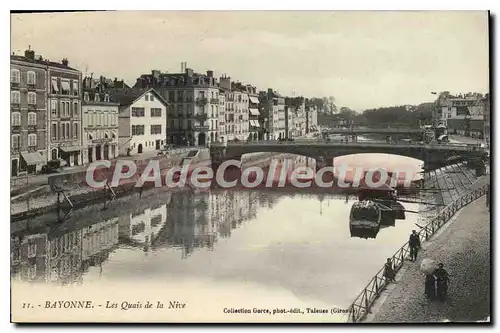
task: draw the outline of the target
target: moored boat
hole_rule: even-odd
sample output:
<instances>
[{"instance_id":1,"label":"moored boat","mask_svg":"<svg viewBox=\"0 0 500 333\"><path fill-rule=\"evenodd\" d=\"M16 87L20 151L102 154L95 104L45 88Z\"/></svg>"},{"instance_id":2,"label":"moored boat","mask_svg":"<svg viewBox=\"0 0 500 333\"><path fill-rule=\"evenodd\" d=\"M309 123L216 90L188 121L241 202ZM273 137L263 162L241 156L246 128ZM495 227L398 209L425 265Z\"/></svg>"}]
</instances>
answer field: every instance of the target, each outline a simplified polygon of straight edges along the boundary
<instances>
[{"instance_id":1,"label":"moored boat","mask_svg":"<svg viewBox=\"0 0 500 333\"><path fill-rule=\"evenodd\" d=\"M361 201L355 202L351 208L350 214L349 225L350 229L351 237L375 238L379 231L382 218L382 214L380 209L376 203L370 200L365 200Z\"/></svg>"}]
</instances>

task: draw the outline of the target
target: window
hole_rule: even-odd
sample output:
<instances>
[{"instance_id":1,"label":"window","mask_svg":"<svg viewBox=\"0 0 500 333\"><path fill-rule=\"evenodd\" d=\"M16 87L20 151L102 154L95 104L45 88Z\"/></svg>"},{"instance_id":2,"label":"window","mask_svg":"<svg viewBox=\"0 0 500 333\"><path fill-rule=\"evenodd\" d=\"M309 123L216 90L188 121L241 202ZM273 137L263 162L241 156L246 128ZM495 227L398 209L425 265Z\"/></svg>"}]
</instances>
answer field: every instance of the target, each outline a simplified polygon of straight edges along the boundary
<instances>
[{"instance_id":1,"label":"window","mask_svg":"<svg viewBox=\"0 0 500 333\"><path fill-rule=\"evenodd\" d=\"M168 100L170 101L174 101L175 97L174 93L173 91L169 91L168 94Z\"/></svg>"},{"instance_id":2,"label":"window","mask_svg":"<svg viewBox=\"0 0 500 333\"><path fill-rule=\"evenodd\" d=\"M58 81L57 83L57 78L51 78L51 89L53 94L57 94L59 92Z\"/></svg>"},{"instance_id":3,"label":"window","mask_svg":"<svg viewBox=\"0 0 500 333\"><path fill-rule=\"evenodd\" d=\"M178 101L183 102L184 100L184 91L178 91L177 94L178 96L177 97Z\"/></svg>"},{"instance_id":4,"label":"window","mask_svg":"<svg viewBox=\"0 0 500 333\"><path fill-rule=\"evenodd\" d=\"M145 100L148 101L149 99L148 100L149 95L147 93L145 96Z\"/></svg>"},{"instance_id":5,"label":"window","mask_svg":"<svg viewBox=\"0 0 500 333\"><path fill-rule=\"evenodd\" d=\"M154 101L154 96L152 93L150 96L150 101Z\"/></svg>"},{"instance_id":6,"label":"window","mask_svg":"<svg viewBox=\"0 0 500 333\"><path fill-rule=\"evenodd\" d=\"M28 92L28 104L32 105L36 105L36 93L34 92Z\"/></svg>"},{"instance_id":7,"label":"window","mask_svg":"<svg viewBox=\"0 0 500 333\"><path fill-rule=\"evenodd\" d=\"M133 107L132 110L132 116L135 117L144 117L145 115L145 108L135 107Z\"/></svg>"},{"instance_id":8,"label":"window","mask_svg":"<svg viewBox=\"0 0 500 333\"><path fill-rule=\"evenodd\" d=\"M14 83L20 83L20 71L17 69L11 69L11 82Z\"/></svg>"},{"instance_id":9,"label":"window","mask_svg":"<svg viewBox=\"0 0 500 333\"><path fill-rule=\"evenodd\" d=\"M73 95L78 96L79 94L79 85L77 80L73 80L72 83Z\"/></svg>"},{"instance_id":10,"label":"window","mask_svg":"<svg viewBox=\"0 0 500 333\"><path fill-rule=\"evenodd\" d=\"M105 94L104 98L104 102L109 102L110 101L109 98L109 94Z\"/></svg>"},{"instance_id":11,"label":"window","mask_svg":"<svg viewBox=\"0 0 500 333\"><path fill-rule=\"evenodd\" d=\"M18 91L11 91L11 103L16 104L20 104L20 92Z\"/></svg>"},{"instance_id":12,"label":"window","mask_svg":"<svg viewBox=\"0 0 500 333\"><path fill-rule=\"evenodd\" d=\"M150 128L150 133L151 135L156 134L162 134L162 128L161 130L162 125L151 125Z\"/></svg>"},{"instance_id":13,"label":"window","mask_svg":"<svg viewBox=\"0 0 500 333\"><path fill-rule=\"evenodd\" d=\"M61 123L59 127L59 137L57 138L61 139L64 139L65 137L65 127L63 123Z\"/></svg>"},{"instance_id":14,"label":"window","mask_svg":"<svg viewBox=\"0 0 500 333\"><path fill-rule=\"evenodd\" d=\"M21 145L20 135L18 134L14 134L16 135L12 135L12 139L11 144L12 142L12 148L15 149L19 149Z\"/></svg>"},{"instance_id":15,"label":"window","mask_svg":"<svg viewBox=\"0 0 500 333\"><path fill-rule=\"evenodd\" d=\"M151 108L151 117L161 117L162 112L161 108Z\"/></svg>"},{"instance_id":16,"label":"window","mask_svg":"<svg viewBox=\"0 0 500 333\"><path fill-rule=\"evenodd\" d=\"M144 135L144 125L132 125L132 135Z\"/></svg>"},{"instance_id":17,"label":"window","mask_svg":"<svg viewBox=\"0 0 500 333\"><path fill-rule=\"evenodd\" d=\"M57 115L57 101L53 100L51 100L51 115L54 117L58 116Z\"/></svg>"},{"instance_id":18,"label":"window","mask_svg":"<svg viewBox=\"0 0 500 333\"><path fill-rule=\"evenodd\" d=\"M97 126L101 126L101 120L102 122L101 116L102 114L98 111L96 111L96 124Z\"/></svg>"},{"instance_id":19,"label":"window","mask_svg":"<svg viewBox=\"0 0 500 333\"><path fill-rule=\"evenodd\" d=\"M28 146L31 147L36 147L37 143L37 134L28 134Z\"/></svg>"},{"instance_id":20,"label":"window","mask_svg":"<svg viewBox=\"0 0 500 333\"><path fill-rule=\"evenodd\" d=\"M68 123L65 124L66 132L66 138L70 138L70 124Z\"/></svg>"},{"instance_id":21,"label":"window","mask_svg":"<svg viewBox=\"0 0 500 333\"><path fill-rule=\"evenodd\" d=\"M96 119L94 119L95 117L93 112L92 111L89 115L89 124L90 126L94 126L95 125L94 120Z\"/></svg>"},{"instance_id":22,"label":"window","mask_svg":"<svg viewBox=\"0 0 500 333\"><path fill-rule=\"evenodd\" d=\"M79 130L78 129L78 123L74 123L73 126L73 137L76 138L78 137Z\"/></svg>"},{"instance_id":23,"label":"window","mask_svg":"<svg viewBox=\"0 0 500 333\"><path fill-rule=\"evenodd\" d=\"M62 94L65 95L69 95L70 93L70 84L69 80L61 80L61 86Z\"/></svg>"},{"instance_id":24,"label":"window","mask_svg":"<svg viewBox=\"0 0 500 333\"><path fill-rule=\"evenodd\" d=\"M86 92L84 94L84 101L88 102L89 100L89 94L90 93Z\"/></svg>"},{"instance_id":25,"label":"window","mask_svg":"<svg viewBox=\"0 0 500 333\"><path fill-rule=\"evenodd\" d=\"M52 140L56 140L58 136L57 135L57 128L58 128L56 123L52 123L51 128L51 134Z\"/></svg>"},{"instance_id":26,"label":"window","mask_svg":"<svg viewBox=\"0 0 500 333\"><path fill-rule=\"evenodd\" d=\"M36 85L36 73L32 71L28 71L27 74L27 84L30 85Z\"/></svg>"},{"instance_id":27,"label":"window","mask_svg":"<svg viewBox=\"0 0 500 333\"><path fill-rule=\"evenodd\" d=\"M14 126L20 126L21 124L21 113L19 112L13 112L11 115L11 125Z\"/></svg>"},{"instance_id":28,"label":"window","mask_svg":"<svg viewBox=\"0 0 500 333\"><path fill-rule=\"evenodd\" d=\"M109 115L110 114L106 113L104 115L104 126L109 126Z\"/></svg>"},{"instance_id":29,"label":"window","mask_svg":"<svg viewBox=\"0 0 500 333\"><path fill-rule=\"evenodd\" d=\"M98 93L95 93L94 97L94 101L97 102L101 101L100 100L100 97Z\"/></svg>"},{"instance_id":30,"label":"window","mask_svg":"<svg viewBox=\"0 0 500 333\"><path fill-rule=\"evenodd\" d=\"M73 105L73 114L76 118L79 114L78 109L78 102L74 102Z\"/></svg>"},{"instance_id":31,"label":"window","mask_svg":"<svg viewBox=\"0 0 500 333\"><path fill-rule=\"evenodd\" d=\"M28 115L28 126L36 126L37 122L37 120L36 113L32 112L29 112Z\"/></svg>"}]
</instances>

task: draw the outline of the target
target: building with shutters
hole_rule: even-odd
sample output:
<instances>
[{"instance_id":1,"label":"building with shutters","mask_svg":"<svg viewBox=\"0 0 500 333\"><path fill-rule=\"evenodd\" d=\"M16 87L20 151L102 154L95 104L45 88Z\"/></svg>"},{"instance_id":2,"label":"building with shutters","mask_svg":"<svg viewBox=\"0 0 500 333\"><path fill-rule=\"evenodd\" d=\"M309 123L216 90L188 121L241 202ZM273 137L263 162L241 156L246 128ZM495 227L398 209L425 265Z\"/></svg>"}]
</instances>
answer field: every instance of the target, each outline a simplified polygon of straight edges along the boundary
<instances>
[{"instance_id":1,"label":"building with shutters","mask_svg":"<svg viewBox=\"0 0 500 333\"><path fill-rule=\"evenodd\" d=\"M119 125L118 134L119 155L135 155L162 149L166 141L168 135L167 130L167 110L168 104L156 90L151 89L122 88L124 89L111 89L109 92L111 98L110 100L119 104L118 123Z\"/></svg>"},{"instance_id":2,"label":"building with shutters","mask_svg":"<svg viewBox=\"0 0 500 333\"><path fill-rule=\"evenodd\" d=\"M205 74L193 72L183 61L180 73L164 73L154 69L151 74L144 74L139 77L134 87L140 89L154 88L169 104L168 129L169 134L167 138L169 144L196 146L204 147L211 142L218 141L219 113L222 106L219 97L219 87L213 71L209 70Z\"/></svg>"},{"instance_id":3,"label":"building with shutters","mask_svg":"<svg viewBox=\"0 0 500 333\"><path fill-rule=\"evenodd\" d=\"M47 134L47 66L43 59L35 54L33 50L27 49L24 56L16 55L11 55L10 64L11 134L10 138L11 148L11 175L16 176L27 173L34 173L40 170L47 161L48 157Z\"/></svg>"},{"instance_id":4,"label":"building with shutters","mask_svg":"<svg viewBox=\"0 0 500 333\"><path fill-rule=\"evenodd\" d=\"M101 76L99 79L95 80L91 77L84 78L82 83L83 89L83 101L82 110L83 116L82 120L83 126L83 144L84 148L83 161L84 164L90 163L97 160L106 160L118 158L119 152L119 127L118 123L119 103L112 101L110 94L110 89L113 89L113 83Z\"/></svg>"},{"instance_id":5,"label":"building with shutters","mask_svg":"<svg viewBox=\"0 0 500 333\"><path fill-rule=\"evenodd\" d=\"M82 80L81 73L79 70L69 67L69 63L67 59L63 59L61 63L51 62L47 62L47 74L48 80L47 85L49 116L48 141L50 160L61 159L66 161L69 166L82 165L82 114L81 110L82 104L81 84Z\"/></svg>"}]
</instances>

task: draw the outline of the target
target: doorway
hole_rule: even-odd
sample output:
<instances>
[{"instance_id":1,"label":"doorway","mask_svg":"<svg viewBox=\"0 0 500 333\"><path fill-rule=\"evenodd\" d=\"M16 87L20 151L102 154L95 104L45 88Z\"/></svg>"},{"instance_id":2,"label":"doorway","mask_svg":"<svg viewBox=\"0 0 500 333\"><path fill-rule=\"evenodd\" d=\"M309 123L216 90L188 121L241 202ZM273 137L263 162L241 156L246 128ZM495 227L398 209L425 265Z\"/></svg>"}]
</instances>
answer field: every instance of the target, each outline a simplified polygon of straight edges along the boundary
<instances>
[{"instance_id":1,"label":"doorway","mask_svg":"<svg viewBox=\"0 0 500 333\"><path fill-rule=\"evenodd\" d=\"M88 161L89 163L93 162L93 158L92 154L93 152L93 148L88 148Z\"/></svg>"},{"instance_id":2,"label":"doorway","mask_svg":"<svg viewBox=\"0 0 500 333\"><path fill-rule=\"evenodd\" d=\"M18 159L13 159L11 162L11 175L13 176L17 176L18 174Z\"/></svg>"},{"instance_id":3,"label":"doorway","mask_svg":"<svg viewBox=\"0 0 500 333\"><path fill-rule=\"evenodd\" d=\"M96 147L96 153L95 151L96 156L96 160L101 160L101 147L102 146L98 145Z\"/></svg>"},{"instance_id":4,"label":"doorway","mask_svg":"<svg viewBox=\"0 0 500 333\"><path fill-rule=\"evenodd\" d=\"M160 150L161 148L161 140L156 140L156 147L155 145L156 150Z\"/></svg>"},{"instance_id":5,"label":"doorway","mask_svg":"<svg viewBox=\"0 0 500 333\"><path fill-rule=\"evenodd\" d=\"M105 144L107 145L104 145L103 150L104 148L103 154L104 152L104 160L108 160L109 158L109 145Z\"/></svg>"},{"instance_id":6,"label":"doorway","mask_svg":"<svg viewBox=\"0 0 500 333\"><path fill-rule=\"evenodd\" d=\"M143 151L143 147L142 143L138 145L138 152L140 155Z\"/></svg>"},{"instance_id":7,"label":"doorway","mask_svg":"<svg viewBox=\"0 0 500 333\"><path fill-rule=\"evenodd\" d=\"M198 136L198 146L205 146L206 144L206 134L204 133L200 133Z\"/></svg>"}]
</instances>

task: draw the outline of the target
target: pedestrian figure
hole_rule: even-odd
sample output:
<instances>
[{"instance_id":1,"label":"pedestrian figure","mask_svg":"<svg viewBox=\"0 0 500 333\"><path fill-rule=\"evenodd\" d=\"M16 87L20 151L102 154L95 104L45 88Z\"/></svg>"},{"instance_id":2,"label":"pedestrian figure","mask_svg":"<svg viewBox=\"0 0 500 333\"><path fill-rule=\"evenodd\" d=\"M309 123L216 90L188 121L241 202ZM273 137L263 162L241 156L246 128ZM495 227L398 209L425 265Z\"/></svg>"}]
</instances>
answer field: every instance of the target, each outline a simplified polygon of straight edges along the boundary
<instances>
[{"instance_id":1,"label":"pedestrian figure","mask_svg":"<svg viewBox=\"0 0 500 333\"><path fill-rule=\"evenodd\" d=\"M384 269L384 276L387 282L396 282L395 277L395 273L394 271L392 262L390 258L388 258L385 264Z\"/></svg>"},{"instance_id":2,"label":"pedestrian figure","mask_svg":"<svg viewBox=\"0 0 500 333\"><path fill-rule=\"evenodd\" d=\"M419 236L416 231L417 230L412 230L412 232L409 238L410 256L410 260L412 261L416 261L417 257L418 250L420 249L421 245Z\"/></svg>"},{"instance_id":3,"label":"pedestrian figure","mask_svg":"<svg viewBox=\"0 0 500 333\"><path fill-rule=\"evenodd\" d=\"M445 264L441 263L438 265L438 269L434 270L434 275L436 279L436 293L437 297L441 300L445 299L447 295L449 278L448 272L443 268Z\"/></svg>"},{"instance_id":4,"label":"pedestrian figure","mask_svg":"<svg viewBox=\"0 0 500 333\"><path fill-rule=\"evenodd\" d=\"M426 275L425 286L425 295L430 299L434 299L436 296L436 280L434 275L432 274L428 274Z\"/></svg>"}]
</instances>

